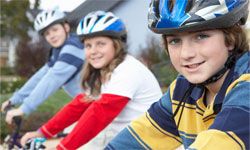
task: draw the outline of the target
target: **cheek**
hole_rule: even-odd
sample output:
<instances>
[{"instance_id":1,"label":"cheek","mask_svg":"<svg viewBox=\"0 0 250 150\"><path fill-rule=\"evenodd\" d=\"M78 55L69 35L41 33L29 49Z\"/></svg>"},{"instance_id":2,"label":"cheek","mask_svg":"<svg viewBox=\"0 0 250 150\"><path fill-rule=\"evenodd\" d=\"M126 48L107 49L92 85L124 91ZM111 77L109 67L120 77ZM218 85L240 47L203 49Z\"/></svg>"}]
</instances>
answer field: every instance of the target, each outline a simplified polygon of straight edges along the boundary
<instances>
[{"instance_id":1,"label":"cheek","mask_svg":"<svg viewBox=\"0 0 250 150\"><path fill-rule=\"evenodd\" d=\"M88 59L89 59L90 55L90 52L89 51L85 49L85 53L83 54L85 54L85 58Z\"/></svg>"},{"instance_id":2,"label":"cheek","mask_svg":"<svg viewBox=\"0 0 250 150\"><path fill-rule=\"evenodd\" d=\"M61 31L61 36L62 40L66 40L67 36L67 33L65 31Z\"/></svg>"},{"instance_id":3,"label":"cheek","mask_svg":"<svg viewBox=\"0 0 250 150\"><path fill-rule=\"evenodd\" d=\"M170 59L173 64L178 62L179 60L178 56L179 57L178 51L176 51L169 49L168 52Z\"/></svg>"},{"instance_id":4,"label":"cheek","mask_svg":"<svg viewBox=\"0 0 250 150\"><path fill-rule=\"evenodd\" d=\"M171 62L175 69L179 72L180 72L180 68L179 70L180 66L180 61L178 52L174 51L176 52L174 52L170 50L168 51Z\"/></svg>"},{"instance_id":5,"label":"cheek","mask_svg":"<svg viewBox=\"0 0 250 150\"><path fill-rule=\"evenodd\" d=\"M115 56L115 47L114 49L113 45L109 46L105 48L105 53L108 55L109 59L113 59Z\"/></svg>"},{"instance_id":6,"label":"cheek","mask_svg":"<svg viewBox=\"0 0 250 150\"><path fill-rule=\"evenodd\" d=\"M44 35L44 39L48 42L49 42L49 36L48 35Z\"/></svg>"}]
</instances>

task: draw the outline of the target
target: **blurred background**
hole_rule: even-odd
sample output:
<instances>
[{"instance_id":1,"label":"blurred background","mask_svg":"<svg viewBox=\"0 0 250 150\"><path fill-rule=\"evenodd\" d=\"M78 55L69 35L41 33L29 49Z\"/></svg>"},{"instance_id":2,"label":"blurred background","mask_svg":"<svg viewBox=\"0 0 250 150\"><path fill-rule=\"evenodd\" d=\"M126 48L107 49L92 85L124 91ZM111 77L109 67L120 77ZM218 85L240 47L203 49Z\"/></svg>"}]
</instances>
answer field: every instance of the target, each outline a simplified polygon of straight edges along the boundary
<instances>
[{"instance_id":1,"label":"blurred background","mask_svg":"<svg viewBox=\"0 0 250 150\"><path fill-rule=\"evenodd\" d=\"M125 22L128 32L128 47L129 52L140 60L151 69L156 76L161 86L163 91L165 91L172 80L176 77L177 73L173 68L161 45L159 35L153 34L147 27L147 15L149 0L62 0L0 0L1 13L0 20L0 103L1 103L9 98L13 92L22 86L28 78L42 66L47 59L50 48L44 40L34 31L33 22L36 15L43 9L52 9L57 8L67 13L67 18L72 27L72 32L74 32L77 25L81 18L91 11L100 10L111 11ZM22 129L23 132L37 129L40 125L51 117L61 107L68 102L70 98L61 90L52 96L34 113L32 113L30 117L25 119ZM10 132L11 128L8 127L3 120L4 118L1 114L0 123L1 143L6 134ZM250 34L250 22L249 18L246 26L248 35L248 38Z\"/></svg>"}]
</instances>

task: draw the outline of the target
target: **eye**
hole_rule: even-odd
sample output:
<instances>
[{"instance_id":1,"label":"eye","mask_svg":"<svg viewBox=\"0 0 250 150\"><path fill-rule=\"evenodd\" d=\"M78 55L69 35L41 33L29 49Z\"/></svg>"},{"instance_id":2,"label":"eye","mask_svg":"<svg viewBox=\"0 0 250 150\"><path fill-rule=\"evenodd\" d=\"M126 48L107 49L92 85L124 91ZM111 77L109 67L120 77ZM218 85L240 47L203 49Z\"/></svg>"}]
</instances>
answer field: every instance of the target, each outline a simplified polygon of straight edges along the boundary
<instances>
[{"instance_id":1,"label":"eye","mask_svg":"<svg viewBox=\"0 0 250 150\"><path fill-rule=\"evenodd\" d=\"M49 34L48 30L47 32L46 30L43 34L43 36L48 36Z\"/></svg>"},{"instance_id":2,"label":"eye","mask_svg":"<svg viewBox=\"0 0 250 150\"><path fill-rule=\"evenodd\" d=\"M175 45L181 42L182 41L178 38L168 38L167 40L169 45Z\"/></svg>"},{"instance_id":3,"label":"eye","mask_svg":"<svg viewBox=\"0 0 250 150\"><path fill-rule=\"evenodd\" d=\"M84 43L85 50L86 49L90 49L91 47L91 45L87 43Z\"/></svg>"},{"instance_id":4,"label":"eye","mask_svg":"<svg viewBox=\"0 0 250 150\"><path fill-rule=\"evenodd\" d=\"M50 28L53 29L51 30L55 32L59 29L55 27L54 27Z\"/></svg>"},{"instance_id":5,"label":"eye","mask_svg":"<svg viewBox=\"0 0 250 150\"><path fill-rule=\"evenodd\" d=\"M197 34L196 38L199 40L201 40L209 37L210 36L204 33L200 33L198 34Z\"/></svg>"},{"instance_id":6,"label":"eye","mask_svg":"<svg viewBox=\"0 0 250 150\"><path fill-rule=\"evenodd\" d=\"M102 47L107 44L104 42L99 41L97 44L97 46Z\"/></svg>"}]
</instances>

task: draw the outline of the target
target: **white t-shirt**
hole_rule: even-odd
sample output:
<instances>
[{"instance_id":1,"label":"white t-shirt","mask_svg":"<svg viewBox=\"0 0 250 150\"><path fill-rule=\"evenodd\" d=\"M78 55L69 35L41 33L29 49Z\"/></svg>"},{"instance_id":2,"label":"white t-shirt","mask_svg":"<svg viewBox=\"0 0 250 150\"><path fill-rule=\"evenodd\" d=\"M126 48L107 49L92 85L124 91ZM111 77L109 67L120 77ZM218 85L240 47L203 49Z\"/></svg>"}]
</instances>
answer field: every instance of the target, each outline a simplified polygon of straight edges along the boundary
<instances>
[{"instance_id":1,"label":"white t-shirt","mask_svg":"<svg viewBox=\"0 0 250 150\"><path fill-rule=\"evenodd\" d=\"M130 55L127 55L125 59L122 63L117 66L113 72L109 81L102 85L101 90L101 94L113 94L123 96L130 98L129 102L118 116L101 132L90 142L87 144L89 149L103 149L106 144L116 135L132 121L144 113L145 113L152 103L159 100L161 98L162 94L159 84L155 77L152 73L146 66L136 59Z\"/></svg>"}]
</instances>

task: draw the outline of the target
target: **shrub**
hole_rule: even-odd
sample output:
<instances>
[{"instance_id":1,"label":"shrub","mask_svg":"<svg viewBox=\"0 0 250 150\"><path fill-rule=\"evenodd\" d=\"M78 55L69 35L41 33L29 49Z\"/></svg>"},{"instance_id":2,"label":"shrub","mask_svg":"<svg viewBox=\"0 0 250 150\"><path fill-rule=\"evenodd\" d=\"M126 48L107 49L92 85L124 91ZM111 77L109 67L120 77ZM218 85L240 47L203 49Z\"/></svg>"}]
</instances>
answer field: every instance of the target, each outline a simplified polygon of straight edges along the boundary
<instances>
[{"instance_id":1,"label":"shrub","mask_svg":"<svg viewBox=\"0 0 250 150\"><path fill-rule=\"evenodd\" d=\"M1 67L0 70L0 74L1 76L6 75L13 75L14 73L14 69L9 67Z\"/></svg>"},{"instance_id":2,"label":"shrub","mask_svg":"<svg viewBox=\"0 0 250 150\"><path fill-rule=\"evenodd\" d=\"M163 47L161 46L160 41L158 41L153 37L149 38L148 39L148 40L146 48L142 49L139 55L139 59L153 72L157 79L160 85L163 89L167 88L172 81L176 78L177 74L176 70L175 70L170 61L170 59L166 53L165 52Z\"/></svg>"},{"instance_id":3,"label":"shrub","mask_svg":"<svg viewBox=\"0 0 250 150\"><path fill-rule=\"evenodd\" d=\"M5 81L1 81L0 84L0 94L3 94L12 93L21 87L26 81L26 79L24 78L13 77L11 80Z\"/></svg>"}]
</instances>

